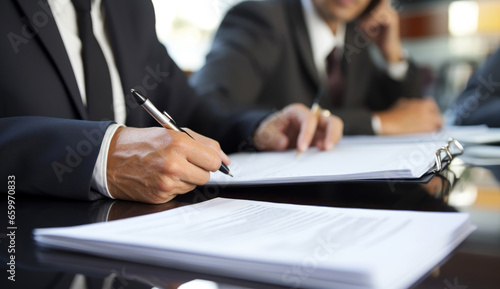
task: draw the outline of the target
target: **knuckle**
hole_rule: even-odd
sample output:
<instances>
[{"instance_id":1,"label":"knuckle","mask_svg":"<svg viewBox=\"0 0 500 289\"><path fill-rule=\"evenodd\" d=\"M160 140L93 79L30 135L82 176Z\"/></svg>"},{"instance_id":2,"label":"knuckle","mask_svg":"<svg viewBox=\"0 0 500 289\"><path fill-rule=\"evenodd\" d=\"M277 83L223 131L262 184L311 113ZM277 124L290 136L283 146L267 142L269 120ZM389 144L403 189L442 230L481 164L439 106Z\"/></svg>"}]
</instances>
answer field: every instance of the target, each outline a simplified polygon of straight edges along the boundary
<instances>
[{"instance_id":1,"label":"knuckle","mask_svg":"<svg viewBox=\"0 0 500 289\"><path fill-rule=\"evenodd\" d=\"M178 194L183 194L194 190L196 187L196 185L194 184L189 184L185 187L184 191L183 191Z\"/></svg>"},{"instance_id":2,"label":"knuckle","mask_svg":"<svg viewBox=\"0 0 500 289\"><path fill-rule=\"evenodd\" d=\"M175 135L175 137L173 137L171 144L172 147L179 150L183 150L186 146L186 142L183 136L181 135Z\"/></svg>"},{"instance_id":3,"label":"knuckle","mask_svg":"<svg viewBox=\"0 0 500 289\"><path fill-rule=\"evenodd\" d=\"M160 193L153 196L149 199L148 200L149 203L154 204L161 204L170 201L174 197L168 194Z\"/></svg>"},{"instance_id":4,"label":"knuckle","mask_svg":"<svg viewBox=\"0 0 500 289\"><path fill-rule=\"evenodd\" d=\"M173 160L168 160L164 165L163 169L163 173L167 175L174 175L174 176L178 175L179 171L180 173L182 169L182 167L178 162Z\"/></svg>"},{"instance_id":5,"label":"knuckle","mask_svg":"<svg viewBox=\"0 0 500 289\"><path fill-rule=\"evenodd\" d=\"M214 172L218 170L221 165L221 160L218 154L217 155L211 158L210 163L210 171L212 171Z\"/></svg>"},{"instance_id":6,"label":"knuckle","mask_svg":"<svg viewBox=\"0 0 500 289\"><path fill-rule=\"evenodd\" d=\"M176 187L175 181L174 181L170 178L162 178L162 179L159 185L159 191L161 195L167 194L173 192Z\"/></svg>"},{"instance_id":7,"label":"knuckle","mask_svg":"<svg viewBox=\"0 0 500 289\"><path fill-rule=\"evenodd\" d=\"M145 192L142 197L142 201L148 203L155 204L159 204L164 203L172 199L175 195L170 192L172 191L166 191L161 188L161 186L159 186L153 191Z\"/></svg>"},{"instance_id":8,"label":"knuckle","mask_svg":"<svg viewBox=\"0 0 500 289\"><path fill-rule=\"evenodd\" d=\"M218 141L214 141L214 145L219 151L221 148L220 143Z\"/></svg>"},{"instance_id":9,"label":"knuckle","mask_svg":"<svg viewBox=\"0 0 500 289\"><path fill-rule=\"evenodd\" d=\"M284 112L302 112L306 110L310 110L303 104L299 103L293 103L285 108Z\"/></svg>"},{"instance_id":10,"label":"knuckle","mask_svg":"<svg viewBox=\"0 0 500 289\"><path fill-rule=\"evenodd\" d=\"M220 150L221 148L221 147L218 141L212 140L214 139L209 139L208 145L213 148L217 150Z\"/></svg>"},{"instance_id":11,"label":"knuckle","mask_svg":"<svg viewBox=\"0 0 500 289\"><path fill-rule=\"evenodd\" d=\"M203 185L207 183L208 183L208 182L210 179L210 173L206 172L208 173L204 173L201 177L200 175L200 181L199 185Z\"/></svg>"}]
</instances>

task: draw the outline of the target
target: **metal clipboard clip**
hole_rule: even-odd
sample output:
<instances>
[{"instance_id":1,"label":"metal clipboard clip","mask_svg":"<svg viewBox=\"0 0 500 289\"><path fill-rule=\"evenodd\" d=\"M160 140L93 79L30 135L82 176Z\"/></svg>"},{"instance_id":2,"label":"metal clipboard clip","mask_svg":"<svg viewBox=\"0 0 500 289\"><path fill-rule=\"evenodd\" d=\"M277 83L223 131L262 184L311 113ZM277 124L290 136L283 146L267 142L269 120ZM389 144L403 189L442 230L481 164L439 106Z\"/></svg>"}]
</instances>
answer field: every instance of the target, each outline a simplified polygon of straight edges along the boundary
<instances>
[{"instance_id":1,"label":"metal clipboard clip","mask_svg":"<svg viewBox=\"0 0 500 289\"><path fill-rule=\"evenodd\" d=\"M448 165L453 159L456 156L463 154L464 148L462 144L457 140L453 138L450 138L447 143L437 150L435 154L435 167L436 167L433 171L434 173L442 171L445 166L442 165L444 164Z\"/></svg>"}]
</instances>

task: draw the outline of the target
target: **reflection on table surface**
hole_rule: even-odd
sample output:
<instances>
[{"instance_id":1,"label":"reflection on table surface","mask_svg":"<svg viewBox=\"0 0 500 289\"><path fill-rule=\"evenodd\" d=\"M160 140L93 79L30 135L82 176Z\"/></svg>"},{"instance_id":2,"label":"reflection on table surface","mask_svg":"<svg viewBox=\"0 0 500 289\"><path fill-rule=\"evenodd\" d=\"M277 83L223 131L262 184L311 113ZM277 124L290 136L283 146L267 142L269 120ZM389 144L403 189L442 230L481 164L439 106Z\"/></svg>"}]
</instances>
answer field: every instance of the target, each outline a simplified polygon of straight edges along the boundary
<instances>
[{"instance_id":1,"label":"reflection on table surface","mask_svg":"<svg viewBox=\"0 0 500 289\"><path fill-rule=\"evenodd\" d=\"M454 162L447 170L426 181L399 182L391 180L269 186L233 187L201 187L168 203L155 205L104 199L93 202L84 202L67 200L16 196L16 220L18 225L16 240L16 282L8 281L5 275L0 284L0 288L153 288L179 288L183 289L200 288L280 288L276 286L234 279L229 276L213 276L197 272L191 272L114 260L73 253L42 249L34 244L31 235L33 228L68 226L119 219L167 210L217 197L236 198L309 205L397 210L438 211L449 212L460 211L470 213L472 222L479 227L446 261L417 284L415 288L500 288L500 167L467 167ZM7 257L6 235L0 235L1 246L0 261L4 264L8 262Z\"/></svg>"}]
</instances>

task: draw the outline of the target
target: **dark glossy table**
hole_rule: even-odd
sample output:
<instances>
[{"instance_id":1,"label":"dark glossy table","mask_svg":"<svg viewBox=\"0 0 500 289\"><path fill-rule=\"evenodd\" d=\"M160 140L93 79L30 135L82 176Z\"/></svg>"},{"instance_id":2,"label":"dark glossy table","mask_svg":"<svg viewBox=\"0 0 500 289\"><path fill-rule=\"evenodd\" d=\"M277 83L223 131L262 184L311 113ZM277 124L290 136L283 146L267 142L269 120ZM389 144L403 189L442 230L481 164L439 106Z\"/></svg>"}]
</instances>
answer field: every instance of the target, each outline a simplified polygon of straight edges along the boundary
<instances>
[{"instance_id":1,"label":"dark glossy table","mask_svg":"<svg viewBox=\"0 0 500 289\"><path fill-rule=\"evenodd\" d=\"M216 197L238 198L277 202L326 206L382 209L455 212L460 211L470 213L472 222L479 227L458 249L413 287L418 288L461 289L470 288L500 288L500 176L500 167L467 167L456 160L444 171L427 182L404 182L384 181L286 185L258 187L201 187L166 204L155 205L109 200L86 202L16 195L15 270L15 282L8 280L10 263L9 246L11 242L5 225L0 232L0 260L3 266L0 288L69 288L73 289L94 288L179 288L185 289L202 288L280 288L272 285L235 279L230 276L213 276L198 272L191 272L120 261L72 253L42 249L36 246L31 235L34 228L76 225L100 221L118 219L166 210ZM2 211L7 225L7 195L3 195ZM215 283L204 282L213 287L202 287L201 283L189 282L195 279L207 280Z\"/></svg>"}]
</instances>

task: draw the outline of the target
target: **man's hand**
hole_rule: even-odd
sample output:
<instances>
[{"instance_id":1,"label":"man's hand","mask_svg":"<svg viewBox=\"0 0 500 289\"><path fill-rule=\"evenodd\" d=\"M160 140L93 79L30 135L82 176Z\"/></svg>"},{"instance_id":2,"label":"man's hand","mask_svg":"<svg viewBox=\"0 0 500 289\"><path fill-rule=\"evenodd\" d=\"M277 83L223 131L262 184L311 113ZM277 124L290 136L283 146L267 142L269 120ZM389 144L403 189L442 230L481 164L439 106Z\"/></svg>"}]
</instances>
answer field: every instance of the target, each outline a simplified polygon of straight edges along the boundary
<instances>
[{"instance_id":1,"label":"man's hand","mask_svg":"<svg viewBox=\"0 0 500 289\"><path fill-rule=\"evenodd\" d=\"M419 99L406 99L404 98L399 100L393 107L385 111L374 113L380 118L381 124L381 134L386 135L415 133L432 132L441 128L443 124L443 120L438 107L434 100L431 98Z\"/></svg>"},{"instance_id":2,"label":"man's hand","mask_svg":"<svg viewBox=\"0 0 500 289\"><path fill-rule=\"evenodd\" d=\"M254 134L254 142L257 149L265 151L274 150L278 151L287 149L296 148L300 151L305 151L311 144L317 147L321 150L329 150L341 139L343 130L343 123L341 119L333 115L328 116L323 114L317 115L313 114L310 109L301 104L292 104L277 112L271 115L262 122Z\"/></svg>"},{"instance_id":3,"label":"man's hand","mask_svg":"<svg viewBox=\"0 0 500 289\"><path fill-rule=\"evenodd\" d=\"M370 39L373 42L378 46L387 62L390 63L396 63L403 60L402 51L402 46L400 38L400 32L399 17L396 11L391 5L389 0L382 0L367 16L360 20L360 28Z\"/></svg>"},{"instance_id":4,"label":"man's hand","mask_svg":"<svg viewBox=\"0 0 500 289\"><path fill-rule=\"evenodd\" d=\"M117 199L137 201L157 204L167 202L176 196L193 190L195 186L207 183L210 177L209 171L217 171L221 165L221 159L226 164L230 163L229 159L222 151L217 142L190 131L195 140L183 133L162 128L122 128L117 130L110 144L107 163L107 182L110 194Z\"/></svg>"}]
</instances>

